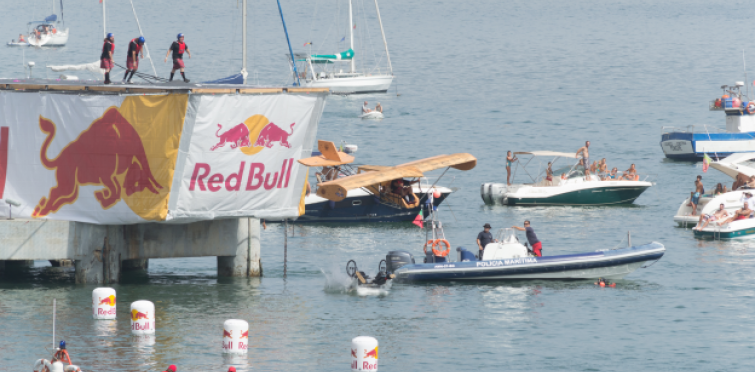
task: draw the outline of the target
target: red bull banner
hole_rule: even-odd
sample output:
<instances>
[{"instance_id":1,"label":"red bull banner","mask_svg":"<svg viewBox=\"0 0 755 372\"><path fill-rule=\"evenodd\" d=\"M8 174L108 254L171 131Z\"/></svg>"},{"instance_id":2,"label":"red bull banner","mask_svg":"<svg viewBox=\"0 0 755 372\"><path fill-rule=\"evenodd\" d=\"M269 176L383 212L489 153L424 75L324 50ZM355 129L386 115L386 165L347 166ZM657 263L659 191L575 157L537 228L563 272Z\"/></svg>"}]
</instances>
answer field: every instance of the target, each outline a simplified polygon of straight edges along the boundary
<instances>
[{"instance_id":1,"label":"red bull banner","mask_svg":"<svg viewBox=\"0 0 755 372\"><path fill-rule=\"evenodd\" d=\"M191 221L233 216L276 217L292 217L298 215L298 204L305 176L295 160L309 155L325 96L272 95L268 96L226 95L211 96L179 94L161 95L83 95L0 92L0 199L13 199L20 204L12 209L14 217L77 221L101 224L129 224L154 221ZM0 214L7 215L10 205L0 202Z\"/></svg>"}]
</instances>

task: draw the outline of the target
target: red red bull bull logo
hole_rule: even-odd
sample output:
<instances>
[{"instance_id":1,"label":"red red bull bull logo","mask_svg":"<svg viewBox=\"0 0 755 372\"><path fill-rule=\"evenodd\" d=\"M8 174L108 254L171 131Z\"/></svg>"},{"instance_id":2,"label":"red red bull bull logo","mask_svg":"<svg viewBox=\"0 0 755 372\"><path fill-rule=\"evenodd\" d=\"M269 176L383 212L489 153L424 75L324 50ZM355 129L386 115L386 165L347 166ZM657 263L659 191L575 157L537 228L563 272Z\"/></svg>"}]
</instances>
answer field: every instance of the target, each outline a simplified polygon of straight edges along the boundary
<instances>
[{"instance_id":1,"label":"red red bull bull logo","mask_svg":"<svg viewBox=\"0 0 755 372\"><path fill-rule=\"evenodd\" d=\"M140 312L134 309L131 313L131 320L135 322L142 319L149 319L148 314L147 312Z\"/></svg>"},{"instance_id":2,"label":"red red bull bull logo","mask_svg":"<svg viewBox=\"0 0 755 372\"><path fill-rule=\"evenodd\" d=\"M378 359L378 347L375 347L374 349L367 351L369 350L364 349L365 354L363 358L369 358Z\"/></svg>"},{"instance_id":3,"label":"red red bull bull logo","mask_svg":"<svg viewBox=\"0 0 755 372\"><path fill-rule=\"evenodd\" d=\"M290 136L293 135L295 123L290 124L288 132L282 129L274 123L268 121L267 118L261 115L254 115L243 122L236 125L221 134L220 132L224 126L217 124L218 128L215 135L218 139L217 143L209 149L214 151L228 144L230 149L241 148L244 153L248 155L252 155L260 151L264 148L271 148L276 144L288 148L292 147L288 141Z\"/></svg>"},{"instance_id":4,"label":"red red bull bull logo","mask_svg":"<svg viewBox=\"0 0 755 372\"><path fill-rule=\"evenodd\" d=\"M50 189L49 196L41 198L32 215L38 218L57 212L65 205L74 203L78 199L80 186L89 185L104 186L99 190L94 192L94 196L103 209L109 209L121 200L123 195L129 196L137 192L146 191L157 194L163 187L152 174L141 138L135 129L119 112L117 108L111 106L102 117L96 120L73 141L71 142L53 159L47 158L47 152L56 135L56 126L52 121L40 116L39 123L41 131L47 135L40 150L40 160L47 169L55 171L56 185Z\"/></svg>"},{"instance_id":5,"label":"red red bull bull logo","mask_svg":"<svg viewBox=\"0 0 755 372\"><path fill-rule=\"evenodd\" d=\"M225 175L218 173L213 174L210 164L206 163L196 163L190 180L189 191L195 191L193 190L216 192L224 188L227 191L241 191L243 186L243 191L254 191L264 187L264 190L271 190L277 188L288 188L294 161L293 157L288 159L284 159L279 172L266 172L266 167L264 163L254 162L250 163L248 168L245 167L246 162L240 162L238 171Z\"/></svg>"},{"instance_id":6,"label":"red red bull bull logo","mask_svg":"<svg viewBox=\"0 0 755 372\"><path fill-rule=\"evenodd\" d=\"M225 330L224 328L223 333L223 338L232 338L232 330Z\"/></svg>"},{"instance_id":7,"label":"red red bull bull logo","mask_svg":"<svg viewBox=\"0 0 755 372\"><path fill-rule=\"evenodd\" d=\"M97 316L98 315L102 316L107 315L114 315L116 312L115 304L116 306L116 299L115 295L111 295L104 298L98 298ZM107 310L100 307L104 305L111 307Z\"/></svg>"},{"instance_id":8,"label":"red red bull bull logo","mask_svg":"<svg viewBox=\"0 0 755 372\"><path fill-rule=\"evenodd\" d=\"M243 332L242 331L240 338L248 339L248 330Z\"/></svg>"},{"instance_id":9,"label":"red red bull bull logo","mask_svg":"<svg viewBox=\"0 0 755 372\"><path fill-rule=\"evenodd\" d=\"M104 298L99 298L99 302L98 305L106 305L111 306L111 307L116 305L116 299L115 295L111 295Z\"/></svg>"}]
</instances>

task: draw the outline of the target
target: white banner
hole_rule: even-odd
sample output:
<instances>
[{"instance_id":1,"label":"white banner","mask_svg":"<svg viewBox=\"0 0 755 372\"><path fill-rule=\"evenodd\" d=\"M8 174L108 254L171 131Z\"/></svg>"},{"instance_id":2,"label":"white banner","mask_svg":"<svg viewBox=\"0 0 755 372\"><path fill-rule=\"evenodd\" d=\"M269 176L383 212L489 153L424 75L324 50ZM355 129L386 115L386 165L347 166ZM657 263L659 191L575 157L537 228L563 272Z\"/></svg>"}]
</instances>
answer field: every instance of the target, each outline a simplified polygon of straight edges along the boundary
<instances>
[{"instance_id":1,"label":"white banner","mask_svg":"<svg viewBox=\"0 0 755 372\"><path fill-rule=\"evenodd\" d=\"M311 154L318 121L324 104L324 95L270 95L264 96L226 95L216 96L204 95L191 97L186 122L185 133L191 132L191 144L185 160L179 162L185 164L179 186L180 190L176 204L170 206L169 219L202 220L229 217L248 216L275 219L298 217L298 208L306 177L306 168L296 161ZM196 108L195 120L190 120L191 113Z\"/></svg>"}]
</instances>

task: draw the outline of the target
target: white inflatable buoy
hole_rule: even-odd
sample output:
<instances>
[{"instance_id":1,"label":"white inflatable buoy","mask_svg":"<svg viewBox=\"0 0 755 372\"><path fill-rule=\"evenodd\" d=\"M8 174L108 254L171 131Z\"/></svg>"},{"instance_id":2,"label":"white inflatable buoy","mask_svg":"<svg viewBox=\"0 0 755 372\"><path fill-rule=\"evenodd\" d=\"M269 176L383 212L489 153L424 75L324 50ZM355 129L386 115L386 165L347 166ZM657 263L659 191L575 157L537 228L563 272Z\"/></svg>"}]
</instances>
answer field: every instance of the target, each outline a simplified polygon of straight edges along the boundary
<instances>
[{"instance_id":1,"label":"white inflatable buoy","mask_svg":"<svg viewBox=\"0 0 755 372\"><path fill-rule=\"evenodd\" d=\"M33 371L38 372L42 372L46 367L48 371L52 369L50 362L46 359L38 359L35 363L33 369Z\"/></svg>"},{"instance_id":2,"label":"white inflatable buoy","mask_svg":"<svg viewBox=\"0 0 755 372\"><path fill-rule=\"evenodd\" d=\"M131 326L132 334L139 335L150 335L155 333L155 308L152 302L144 300L138 300L140 301L133 302L130 307L131 311Z\"/></svg>"},{"instance_id":3,"label":"white inflatable buoy","mask_svg":"<svg viewBox=\"0 0 755 372\"><path fill-rule=\"evenodd\" d=\"M375 338L367 336L360 336L352 339L351 351L352 359L351 367L352 371L378 371L378 342Z\"/></svg>"},{"instance_id":4,"label":"white inflatable buoy","mask_svg":"<svg viewBox=\"0 0 755 372\"><path fill-rule=\"evenodd\" d=\"M81 372L81 370L78 366L74 365L69 365L64 368L64 372Z\"/></svg>"},{"instance_id":5,"label":"white inflatable buoy","mask_svg":"<svg viewBox=\"0 0 755 372\"><path fill-rule=\"evenodd\" d=\"M93 319L107 319L109 320L116 319L116 292L113 288L101 287L93 290L92 295L92 299Z\"/></svg>"},{"instance_id":6,"label":"white inflatable buoy","mask_svg":"<svg viewBox=\"0 0 755 372\"><path fill-rule=\"evenodd\" d=\"M347 144L343 146L343 152L350 154L357 152L358 148L358 146L357 145Z\"/></svg>"},{"instance_id":7,"label":"white inflatable buoy","mask_svg":"<svg viewBox=\"0 0 755 372\"><path fill-rule=\"evenodd\" d=\"M65 372L63 363L59 361L53 362L49 370L51 372Z\"/></svg>"},{"instance_id":8,"label":"white inflatable buoy","mask_svg":"<svg viewBox=\"0 0 755 372\"><path fill-rule=\"evenodd\" d=\"M243 320L233 319L225 321L223 325L223 339L222 348L224 353L247 354L248 336L248 322Z\"/></svg>"}]
</instances>

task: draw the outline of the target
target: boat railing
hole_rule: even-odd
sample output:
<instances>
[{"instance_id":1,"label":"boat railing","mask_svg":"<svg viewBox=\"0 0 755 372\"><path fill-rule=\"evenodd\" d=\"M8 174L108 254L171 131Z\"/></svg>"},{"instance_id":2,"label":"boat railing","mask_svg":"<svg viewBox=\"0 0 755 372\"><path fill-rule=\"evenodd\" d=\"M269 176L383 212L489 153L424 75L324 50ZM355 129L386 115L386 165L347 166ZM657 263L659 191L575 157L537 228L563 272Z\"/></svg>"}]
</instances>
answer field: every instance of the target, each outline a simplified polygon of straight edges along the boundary
<instances>
[{"instance_id":1,"label":"boat railing","mask_svg":"<svg viewBox=\"0 0 755 372\"><path fill-rule=\"evenodd\" d=\"M714 133L725 132L725 128L717 126L701 124L702 125L688 125L683 127L675 126L662 126L662 134L677 133Z\"/></svg>"},{"instance_id":2,"label":"boat railing","mask_svg":"<svg viewBox=\"0 0 755 372\"><path fill-rule=\"evenodd\" d=\"M744 111L748 104L747 98L745 96L744 99L740 98L730 99L731 98L723 99L719 98L709 101L709 111L742 112Z\"/></svg>"}]
</instances>

